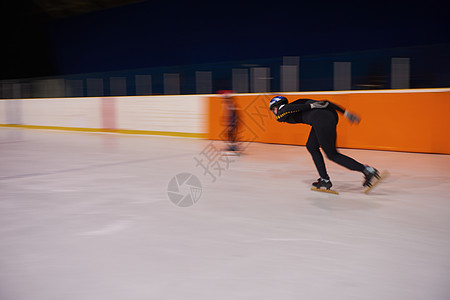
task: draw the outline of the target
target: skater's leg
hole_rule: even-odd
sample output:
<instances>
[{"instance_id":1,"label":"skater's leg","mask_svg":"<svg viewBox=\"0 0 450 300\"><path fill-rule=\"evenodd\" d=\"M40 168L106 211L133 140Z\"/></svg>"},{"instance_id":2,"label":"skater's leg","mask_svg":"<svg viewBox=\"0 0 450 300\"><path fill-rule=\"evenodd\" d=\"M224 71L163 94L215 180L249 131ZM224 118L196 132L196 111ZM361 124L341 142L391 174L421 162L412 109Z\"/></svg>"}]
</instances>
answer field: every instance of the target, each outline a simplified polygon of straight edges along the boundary
<instances>
[{"instance_id":1,"label":"skater's leg","mask_svg":"<svg viewBox=\"0 0 450 300\"><path fill-rule=\"evenodd\" d=\"M229 128L228 126L228 140L229 146L228 151L235 151L235 139L234 128L230 126Z\"/></svg>"},{"instance_id":2,"label":"skater's leg","mask_svg":"<svg viewBox=\"0 0 450 300\"><path fill-rule=\"evenodd\" d=\"M336 139L337 135L336 133L337 119L332 118L328 115L324 114L322 120L316 123L317 125L313 127L317 135L317 139L320 145L329 159L338 164L351 170L356 171L363 172L365 166L352 158L342 154L337 151L336 146Z\"/></svg>"},{"instance_id":3,"label":"skater's leg","mask_svg":"<svg viewBox=\"0 0 450 300\"><path fill-rule=\"evenodd\" d=\"M227 131L229 147L228 151L237 151L239 150L237 146L237 135L238 129L237 124L237 120L232 120L229 125L228 128L228 133Z\"/></svg>"},{"instance_id":4,"label":"skater's leg","mask_svg":"<svg viewBox=\"0 0 450 300\"><path fill-rule=\"evenodd\" d=\"M374 179L379 179L380 175L378 171L374 168L360 163L352 158L342 154L337 151L336 146L336 131L335 127L331 129L329 128L320 129L316 131L320 132L318 136L319 143L329 159L337 163L342 166L354 171L358 171L363 173L365 178L363 186L367 187L371 186Z\"/></svg>"},{"instance_id":5,"label":"skater's leg","mask_svg":"<svg viewBox=\"0 0 450 300\"><path fill-rule=\"evenodd\" d=\"M329 179L326 169L322 153L321 152L319 147L320 147L314 128L311 128L311 129L308 140L306 144L306 147L312 157L317 170L321 178L325 179Z\"/></svg>"},{"instance_id":6,"label":"skater's leg","mask_svg":"<svg viewBox=\"0 0 450 300\"><path fill-rule=\"evenodd\" d=\"M323 141L320 143L322 148L329 159L338 164L351 170L356 171L362 172L364 170L365 166L354 159L341 153L337 151L336 146L336 134L334 130L334 134L328 133L318 140Z\"/></svg>"}]
</instances>

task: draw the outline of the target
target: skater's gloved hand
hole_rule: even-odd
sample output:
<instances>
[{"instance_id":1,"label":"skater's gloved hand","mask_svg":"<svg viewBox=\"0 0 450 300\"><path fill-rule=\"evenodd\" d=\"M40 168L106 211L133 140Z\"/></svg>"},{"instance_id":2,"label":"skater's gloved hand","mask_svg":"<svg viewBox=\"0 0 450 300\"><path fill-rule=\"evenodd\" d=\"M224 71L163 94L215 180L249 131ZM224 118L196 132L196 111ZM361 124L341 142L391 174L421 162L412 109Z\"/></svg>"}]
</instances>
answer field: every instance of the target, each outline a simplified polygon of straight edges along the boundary
<instances>
[{"instance_id":1,"label":"skater's gloved hand","mask_svg":"<svg viewBox=\"0 0 450 300\"><path fill-rule=\"evenodd\" d=\"M357 115L350 112L346 110L344 113L344 116L352 123L356 123L357 125L360 121L360 117Z\"/></svg>"},{"instance_id":2,"label":"skater's gloved hand","mask_svg":"<svg viewBox=\"0 0 450 300\"><path fill-rule=\"evenodd\" d=\"M313 109L322 109L327 107L329 103L327 102L329 101L317 101L319 102L315 102L310 104L312 110Z\"/></svg>"}]
</instances>

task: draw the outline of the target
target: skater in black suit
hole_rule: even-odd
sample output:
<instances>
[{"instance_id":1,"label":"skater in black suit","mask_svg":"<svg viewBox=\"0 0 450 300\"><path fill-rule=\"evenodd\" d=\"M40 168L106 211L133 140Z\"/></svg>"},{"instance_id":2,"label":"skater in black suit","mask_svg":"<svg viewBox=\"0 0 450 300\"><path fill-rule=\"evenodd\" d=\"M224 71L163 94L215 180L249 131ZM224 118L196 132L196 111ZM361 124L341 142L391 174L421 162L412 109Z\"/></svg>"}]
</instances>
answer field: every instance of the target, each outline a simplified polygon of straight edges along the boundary
<instances>
[{"instance_id":1,"label":"skater in black suit","mask_svg":"<svg viewBox=\"0 0 450 300\"><path fill-rule=\"evenodd\" d=\"M310 99L299 99L290 103L284 96L276 96L270 100L270 109L275 116L278 122L284 122L292 124L302 123L312 126L306 145L307 149L311 155L320 177L317 181L313 183L314 187L319 188L323 187L330 189L332 184L328 175L322 154L319 148L322 148L329 159L342 166L354 171L358 171L363 173L365 178L363 185L365 187L370 187L374 178L380 178L379 172L374 168L360 163L352 158L338 152L336 148L336 129L338 122L338 112L343 114L351 123L359 123L360 119L358 116L329 101L318 101Z\"/></svg>"},{"instance_id":2,"label":"skater in black suit","mask_svg":"<svg viewBox=\"0 0 450 300\"><path fill-rule=\"evenodd\" d=\"M225 119L227 131L227 137L228 147L225 152L237 154L240 152L238 141L239 109L232 95L233 91L229 90L222 90L218 92L222 97L225 110L226 117Z\"/></svg>"}]
</instances>

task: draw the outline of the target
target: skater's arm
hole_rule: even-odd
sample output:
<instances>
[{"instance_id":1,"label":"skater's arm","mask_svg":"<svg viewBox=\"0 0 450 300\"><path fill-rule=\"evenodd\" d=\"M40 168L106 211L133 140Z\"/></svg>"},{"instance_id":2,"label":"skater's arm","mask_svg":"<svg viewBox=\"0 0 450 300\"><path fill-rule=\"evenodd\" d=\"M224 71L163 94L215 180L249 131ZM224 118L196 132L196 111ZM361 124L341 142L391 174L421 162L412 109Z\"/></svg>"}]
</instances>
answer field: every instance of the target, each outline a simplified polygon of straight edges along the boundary
<instances>
[{"instance_id":1,"label":"skater's arm","mask_svg":"<svg viewBox=\"0 0 450 300\"><path fill-rule=\"evenodd\" d=\"M338 105L327 100L327 101L329 104L328 106L332 108L341 113L343 113L346 118L352 123L357 123L357 125L360 121L360 117L357 115L345 109Z\"/></svg>"},{"instance_id":2,"label":"skater's arm","mask_svg":"<svg viewBox=\"0 0 450 300\"><path fill-rule=\"evenodd\" d=\"M280 112L287 113L312 110L310 104L302 103L291 103L280 107Z\"/></svg>"},{"instance_id":3,"label":"skater's arm","mask_svg":"<svg viewBox=\"0 0 450 300\"><path fill-rule=\"evenodd\" d=\"M344 114L346 110L340 106L328 100L326 100L329 104L328 108L329 107L330 107L337 111L342 113Z\"/></svg>"},{"instance_id":4,"label":"skater's arm","mask_svg":"<svg viewBox=\"0 0 450 300\"><path fill-rule=\"evenodd\" d=\"M291 114L310 110L312 109L310 104L302 103L296 104L298 103L289 103L291 104L281 105L277 113L276 118L278 121L282 122Z\"/></svg>"},{"instance_id":5,"label":"skater's arm","mask_svg":"<svg viewBox=\"0 0 450 300\"><path fill-rule=\"evenodd\" d=\"M283 122L293 114L309 111L315 109L322 109L328 106L328 101L318 101L310 99L299 99L295 101L285 105L281 105L277 113L276 118L278 121Z\"/></svg>"},{"instance_id":6,"label":"skater's arm","mask_svg":"<svg viewBox=\"0 0 450 300\"><path fill-rule=\"evenodd\" d=\"M327 100L322 101L318 101L310 99L299 99L295 101L288 104L284 106L280 106L280 110L282 110L284 114L285 112L289 113L294 112L301 112L308 111L314 109L321 109L326 108L329 104Z\"/></svg>"}]
</instances>

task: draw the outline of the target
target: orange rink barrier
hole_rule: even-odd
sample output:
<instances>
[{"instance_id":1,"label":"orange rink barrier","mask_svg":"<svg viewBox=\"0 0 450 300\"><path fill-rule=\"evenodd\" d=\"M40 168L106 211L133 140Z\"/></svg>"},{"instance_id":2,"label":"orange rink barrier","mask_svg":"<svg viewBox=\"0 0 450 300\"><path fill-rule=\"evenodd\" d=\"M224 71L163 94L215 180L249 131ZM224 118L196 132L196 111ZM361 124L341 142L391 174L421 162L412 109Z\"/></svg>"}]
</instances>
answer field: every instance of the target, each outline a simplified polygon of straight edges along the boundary
<instances>
[{"instance_id":1,"label":"orange rink barrier","mask_svg":"<svg viewBox=\"0 0 450 300\"><path fill-rule=\"evenodd\" d=\"M426 90L390 90L376 91L297 93L282 93L290 102L302 98L306 98L318 100L329 100L361 116L361 121L359 125L351 125L344 116L339 114L340 119L337 130L337 148L348 148L397 151L450 154L450 89L428 89ZM234 98L240 109L240 119L239 140L243 141L299 145L305 145L310 131L311 126L304 124L291 124L277 122L268 107L270 99L276 95L258 94L248 94L242 95L236 94ZM225 113L225 108L219 96L209 97L208 138L214 140L226 140Z\"/></svg>"}]
</instances>

